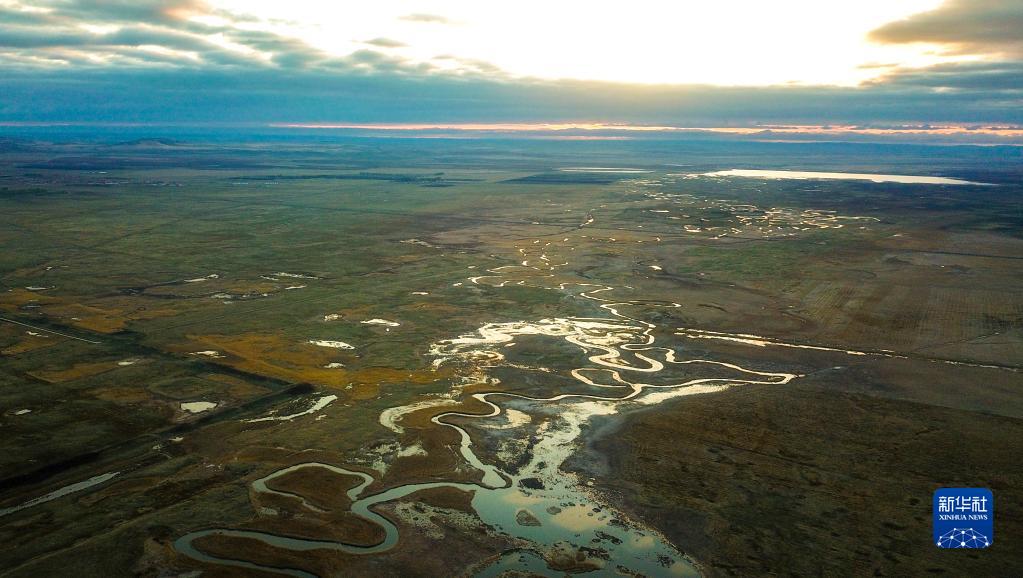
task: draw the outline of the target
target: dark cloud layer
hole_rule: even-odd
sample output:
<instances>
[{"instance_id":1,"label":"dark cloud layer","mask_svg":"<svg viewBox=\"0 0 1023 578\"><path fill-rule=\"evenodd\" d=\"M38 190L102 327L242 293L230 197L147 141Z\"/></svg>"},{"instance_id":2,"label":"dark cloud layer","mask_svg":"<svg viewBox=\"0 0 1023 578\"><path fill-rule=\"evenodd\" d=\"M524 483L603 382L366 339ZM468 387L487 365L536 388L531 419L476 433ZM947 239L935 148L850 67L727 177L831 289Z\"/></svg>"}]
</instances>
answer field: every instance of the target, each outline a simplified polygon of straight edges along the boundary
<instances>
[{"instance_id":1,"label":"dark cloud layer","mask_svg":"<svg viewBox=\"0 0 1023 578\"><path fill-rule=\"evenodd\" d=\"M888 24L871 32L870 38L876 41L891 44L924 43L936 44L948 53L984 56L985 60L943 64L920 69L896 68L872 84L949 91L965 91L980 95L987 91L990 106L1004 109L1006 103L1014 103L1017 107L1023 100L1023 0L950 0L936 9Z\"/></svg>"},{"instance_id":2,"label":"dark cloud layer","mask_svg":"<svg viewBox=\"0 0 1023 578\"><path fill-rule=\"evenodd\" d=\"M8 96L0 103L0 121L250 122L468 122L593 120L597 121L694 126L718 126L778 123L812 123L886 124L910 122L1023 123L1023 105L1010 94L968 90L940 91L914 85L919 81L854 89L830 87L788 87L734 88L699 86L645 87L589 82L494 82L479 78L455 78L432 75L361 74L349 63L349 71L329 75L273 69L240 71L229 75L217 70L110 70L58 75L22 70L0 79L0 92ZM383 69L389 64L367 50L351 58Z\"/></svg>"},{"instance_id":3,"label":"dark cloud layer","mask_svg":"<svg viewBox=\"0 0 1023 578\"><path fill-rule=\"evenodd\" d=\"M994 61L992 62L968 62L943 64L920 69L897 69L873 84L886 86L921 87L949 90L987 91L993 94L998 92L1015 93L1023 99L1023 61Z\"/></svg>"},{"instance_id":4,"label":"dark cloud layer","mask_svg":"<svg viewBox=\"0 0 1023 578\"><path fill-rule=\"evenodd\" d=\"M872 32L870 36L873 40L886 43L912 43L921 42L943 44L950 51L975 54L1006 54L1023 55L1023 0L950 0L935 10L915 15L906 19L890 23Z\"/></svg>"}]
</instances>

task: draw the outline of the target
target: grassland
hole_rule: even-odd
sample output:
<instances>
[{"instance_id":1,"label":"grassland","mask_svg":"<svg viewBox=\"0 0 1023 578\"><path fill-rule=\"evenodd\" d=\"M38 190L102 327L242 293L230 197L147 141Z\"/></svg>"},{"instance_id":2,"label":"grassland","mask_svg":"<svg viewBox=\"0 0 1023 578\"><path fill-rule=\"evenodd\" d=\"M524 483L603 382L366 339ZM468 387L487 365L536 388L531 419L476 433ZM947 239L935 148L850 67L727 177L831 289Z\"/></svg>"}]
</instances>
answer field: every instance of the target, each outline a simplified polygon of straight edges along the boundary
<instances>
[{"instance_id":1,"label":"grassland","mask_svg":"<svg viewBox=\"0 0 1023 578\"><path fill-rule=\"evenodd\" d=\"M480 414L486 407L460 398L411 413L400 435L380 424L381 411L449 394L464 376L432 364L430 344L478 330L484 323L608 315L596 302L578 298L579 283L613 286L624 298L681 304L635 313L658 328L657 337L682 355L801 375L791 386L753 387L685 398L595 423L586 449L571 462L609 502L664 533L709 575L813 574L830 575L1006 575L1021 567L1020 481L1014 472L1023 418L1023 223L1018 151L900 147L762 144L406 141L391 138L229 143L163 141L19 143L0 159L0 507L11 507L98 474L119 472L111 482L0 517L0 575L55 575L75 563L83 576L238 572L184 557L171 546L175 538L198 528L231 526L370 544L379 530L347 511L351 478L305 469L277 481L279 491L305 496L324 512L305 512L293 498L252 493L250 482L295 462L319 461L378 473L373 490L430 480L478 481L479 474L460 463L454 431L435 427L430 418L454 407ZM384 513L404 530L400 548L378 556L295 553L244 540L209 537L204 549L322 575L456 575L521 544L478 523L465 495L443 490L386 505ZM960 484L991 487L999 503L996 544L969 556L946 556L930 543L929 499L935 487ZM816 181L686 178L678 175L740 166L959 176L1000 185L964 187ZM524 338L498 374L503 389L530 395L551 394L567 381L576 351ZM465 424L484 456L513 463L525 456L500 456L510 437ZM757 336L783 345L685 337L681 328ZM564 166L628 166L650 171L631 175L558 172ZM546 269L502 274L505 282L470 280L524 262ZM330 405L292 419L249 421L299 414L332 395ZM215 402L215 407L195 414L182 404ZM476 382L464 394L494 390L496 385Z\"/></svg>"}]
</instances>

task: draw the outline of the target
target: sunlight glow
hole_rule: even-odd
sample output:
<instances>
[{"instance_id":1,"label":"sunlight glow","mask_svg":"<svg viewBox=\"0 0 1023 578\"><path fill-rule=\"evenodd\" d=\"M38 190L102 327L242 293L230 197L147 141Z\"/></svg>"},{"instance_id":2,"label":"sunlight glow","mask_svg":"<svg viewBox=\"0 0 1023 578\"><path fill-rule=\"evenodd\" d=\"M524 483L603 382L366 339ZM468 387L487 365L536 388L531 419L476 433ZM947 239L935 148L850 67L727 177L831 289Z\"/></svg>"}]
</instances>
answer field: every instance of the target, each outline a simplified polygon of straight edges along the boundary
<instances>
[{"instance_id":1,"label":"sunlight glow","mask_svg":"<svg viewBox=\"0 0 1023 578\"><path fill-rule=\"evenodd\" d=\"M881 45L867 41L866 34L881 25L940 5L940 0L865 0L854 3L837 3L814 0L683 2L635 1L625 10L611 4L525 0L501 10L485 2L451 1L416 2L414 11L408 2L387 0L353 9L346 5L303 0L280 3L264 0L214 0L218 8L255 17L247 26L295 37L338 57L369 48L413 64L428 63L442 69L457 70L463 61L484 61L515 77L597 80L657 84L765 85L774 84L808 84L855 85L879 76L894 66L918 67L964 59L943 54L937 45ZM403 44L395 47L370 46L367 39L385 38ZM437 15L437 20L402 18L411 12Z\"/></svg>"}]
</instances>

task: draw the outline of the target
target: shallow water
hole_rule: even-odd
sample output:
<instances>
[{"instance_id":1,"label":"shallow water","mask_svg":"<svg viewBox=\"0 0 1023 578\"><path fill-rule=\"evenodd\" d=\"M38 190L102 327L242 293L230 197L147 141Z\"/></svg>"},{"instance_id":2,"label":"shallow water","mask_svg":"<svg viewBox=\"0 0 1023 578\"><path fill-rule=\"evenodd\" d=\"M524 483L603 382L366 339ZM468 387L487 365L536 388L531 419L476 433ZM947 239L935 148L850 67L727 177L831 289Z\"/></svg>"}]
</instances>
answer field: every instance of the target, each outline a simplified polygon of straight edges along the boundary
<instances>
[{"instance_id":1,"label":"shallow water","mask_svg":"<svg viewBox=\"0 0 1023 578\"><path fill-rule=\"evenodd\" d=\"M278 421L290 421L297 418L314 413L321 410L338 399L338 396L333 394L323 396L318 399L306 410L286 415L278 415L275 413L264 417L245 420L248 423L252 423Z\"/></svg>"},{"instance_id":2,"label":"shallow water","mask_svg":"<svg viewBox=\"0 0 1023 578\"><path fill-rule=\"evenodd\" d=\"M199 401L185 402L180 403L180 410L195 414L196 413L201 413L216 408L218 404L216 402Z\"/></svg>"},{"instance_id":3,"label":"shallow water","mask_svg":"<svg viewBox=\"0 0 1023 578\"><path fill-rule=\"evenodd\" d=\"M624 174L633 173L648 173L652 171L646 169L623 167L563 167L556 170L563 172L581 172L604 173L620 173Z\"/></svg>"},{"instance_id":4,"label":"shallow water","mask_svg":"<svg viewBox=\"0 0 1023 578\"><path fill-rule=\"evenodd\" d=\"M196 548L194 541L205 536L218 535L256 539L278 548L295 551L323 550L368 555L387 551L397 544L400 530L391 521L370 509L375 505L397 500L419 491L434 488L451 488L474 491L472 506L481 521L496 531L534 544L532 548L506 554L478 573L489 577L511 568L540 574L549 573L543 556L564 555L571 558L584 547L593 566L586 576L621 575L621 570L648 575L698 576L695 565L662 536L601 502L576 476L560 469L568 457L572 456L592 416L615 414L626 403L654 404L679 395L704 393L742 384L784 384L799 376L792 374L754 371L729 363L698 359L677 359L674 348L655 346L654 325L622 314L624 307L679 307L677 303L611 300L602 297L615 288L601 285L561 284L545 287L597 302L609 317L572 317L484 324L474 332L434 343L429 351L435 366L452 365L464 376L461 383L500 384L489 372L493 367L512 366L503 355L519 336L561 340L579 348L585 363L569 372L581 388L538 398L501 390L470 395L491 409L487 414L448 412L432 417L433 423L456 430L460 436L459 452L467 464L482 473L481 483L441 482L402 485L376 494L362 495L374 478L368 474L314 461L280 469L251 484L254 492L290 496L308 510L321 511L299 495L272 490L265 482L300 468L321 468L362 478L363 482L347 492L353 501L351 511L383 528L386 537L378 545L362 546L333 541L298 538L251 530L215 528L185 534L174 543L179 552L200 561L245 568L256 568L303 578L310 575L302 570L261 567L247 561L213 557ZM469 432L450 420L471 420L485 426L499 420L500 429L522 429L516 439L534 439L526 465L509 472L477 455ZM381 415L381 424L401 432L400 419L412 411L458 399L461 387L457 385L447 396L418 402L406 408L390 408ZM674 382L658 374L686 365L689 373L702 367L731 373L729 377L690 377ZM514 267L488 270L491 275L473 278L472 282L504 287L504 276L522 272ZM593 394L594 388L606 388L605 395ZM516 412L514 420L508 418L510 409ZM520 368L550 371L545 368Z\"/></svg>"},{"instance_id":5,"label":"shallow water","mask_svg":"<svg viewBox=\"0 0 1023 578\"><path fill-rule=\"evenodd\" d=\"M0 508L0 517L74 493L81 491L106 482L120 474L120 472L111 472L95 476L83 481L70 484L60 488L54 491L16 506L5 508Z\"/></svg>"},{"instance_id":6,"label":"shallow water","mask_svg":"<svg viewBox=\"0 0 1023 578\"><path fill-rule=\"evenodd\" d=\"M827 179L866 180L878 183L884 182L928 184L971 185L986 185L986 183L980 183L945 177L855 173L774 170L731 169L727 170L687 175L693 177L706 176L713 177L739 177L777 179Z\"/></svg>"},{"instance_id":7,"label":"shallow water","mask_svg":"<svg viewBox=\"0 0 1023 578\"><path fill-rule=\"evenodd\" d=\"M309 340L308 343L322 347L350 350L354 350L355 347L343 341L331 340Z\"/></svg>"}]
</instances>

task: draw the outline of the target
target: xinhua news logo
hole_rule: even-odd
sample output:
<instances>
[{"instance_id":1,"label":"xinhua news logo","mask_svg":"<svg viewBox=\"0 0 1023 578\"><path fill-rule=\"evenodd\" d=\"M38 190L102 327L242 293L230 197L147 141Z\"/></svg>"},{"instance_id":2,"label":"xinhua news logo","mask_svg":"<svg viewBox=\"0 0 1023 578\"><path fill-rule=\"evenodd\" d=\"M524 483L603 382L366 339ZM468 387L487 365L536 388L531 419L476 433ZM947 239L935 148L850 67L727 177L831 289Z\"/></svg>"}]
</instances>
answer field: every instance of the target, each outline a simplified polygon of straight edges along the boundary
<instances>
[{"instance_id":1,"label":"xinhua news logo","mask_svg":"<svg viewBox=\"0 0 1023 578\"><path fill-rule=\"evenodd\" d=\"M986 548L993 543L994 500L992 492L985 488L940 488L933 493L933 539L938 548Z\"/></svg>"}]
</instances>

